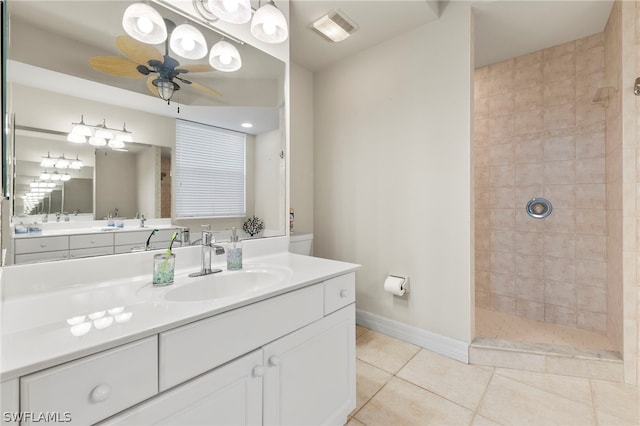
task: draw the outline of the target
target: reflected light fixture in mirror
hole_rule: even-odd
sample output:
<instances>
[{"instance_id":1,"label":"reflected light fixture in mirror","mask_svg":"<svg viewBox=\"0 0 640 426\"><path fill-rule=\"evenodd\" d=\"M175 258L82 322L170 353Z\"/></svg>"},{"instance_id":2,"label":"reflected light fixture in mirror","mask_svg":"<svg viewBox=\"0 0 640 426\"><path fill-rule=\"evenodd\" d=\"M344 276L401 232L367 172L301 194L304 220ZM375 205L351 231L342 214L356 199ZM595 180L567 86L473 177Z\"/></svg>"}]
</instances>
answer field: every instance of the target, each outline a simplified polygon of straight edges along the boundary
<instances>
[{"instance_id":1,"label":"reflected light fixture in mirror","mask_svg":"<svg viewBox=\"0 0 640 426\"><path fill-rule=\"evenodd\" d=\"M208 0L208 5L210 12L223 21L236 24L243 24L249 22L251 19L252 10L249 0Z\"/></svg>"},{"instance_id":2,"label":"reflected light fixture in mirror","mask_svg":"<svg viewBox=\"0 0 640 426\"><path fill-rule=\"evenodd\" d=\"M164 42L167 38L167 29L164 21L161 15L153 8L143 3L134 3L126 9L123 16L122 25L127 34L139 41L150 44L158 44Z\"/></svg>"},{"instance_id":3,"label":"reflected light fixture in mirror","mask_svg":"<svg viewBox=\"0 0 640 426\"><path fill-rule=\"evenodd\" d=\"M208 49L206 41L202 33L193 26L185 23L178 26L172 31L170 39L170 46L173 52L185 58L195 60L200 59L206 56Z\"/></svg>"},{"instance_id":4,"label":"reflected light fixture in mirror","mask_svg":"<svg viewBox=\"0 0 640 426\"><path fill-rule=\"evenodd\" d=\"M211 66L220 71L227 72L232 72L241 68L242 62L239 52L232 44L224 40L221 40L212 47L209 57L209 62Z\"/></svg>"},{"instance_id":5,"label":"reflected light fixture in mirror","mask_svg":"<svg viewBox=\"0 0 640 426\"><path fill-rule=\"evenodd\" d=\"M79 144L88 142L90 145L99 147L107 145L111 148L116 149L121 149L125 147L125 142L133 142L132 133L126 129L126 122L123 126L122 130L110 128L106 126L106 121L104 118L102 124L94 125L87 125L83 120L82 115L80 123L72 123L72 128L66 139L70 142Z\"/></svg>"},{"instance_id":6,"label":"reflected light fixture in mirror","mask_svg":"<svg viewBox=\"0 0 640 426\"><path fill-rule=\"evenodd\" d=\"M251 31L252 35L263 42L272 43L280 43L286 40L288 36L288 29L286 19L280 10L276 7L274 2L271 0L256 11L251 22Z\"/></svg>"}]
</instances>

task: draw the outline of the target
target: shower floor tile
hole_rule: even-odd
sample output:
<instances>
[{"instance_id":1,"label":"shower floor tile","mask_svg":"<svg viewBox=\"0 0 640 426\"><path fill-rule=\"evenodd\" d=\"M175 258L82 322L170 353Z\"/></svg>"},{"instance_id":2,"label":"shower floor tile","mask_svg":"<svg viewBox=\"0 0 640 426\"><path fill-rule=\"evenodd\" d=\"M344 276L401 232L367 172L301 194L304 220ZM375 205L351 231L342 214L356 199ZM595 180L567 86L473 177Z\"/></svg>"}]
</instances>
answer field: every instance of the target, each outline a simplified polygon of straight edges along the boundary
<instances>
[{"instance_id":1,"label":"shower floor tile","mask_svg":"<svg viewBox=\"0 0 640 426\"><path fill-rule=\"evenodd\" d=\"M525 343L567 346L582 349L594 349L606 351L617 351L605 335L597 333L527 319L504 314L498 312L476 307L475 328L477 337L512 341Z\"/></svg>"}]
</instances>

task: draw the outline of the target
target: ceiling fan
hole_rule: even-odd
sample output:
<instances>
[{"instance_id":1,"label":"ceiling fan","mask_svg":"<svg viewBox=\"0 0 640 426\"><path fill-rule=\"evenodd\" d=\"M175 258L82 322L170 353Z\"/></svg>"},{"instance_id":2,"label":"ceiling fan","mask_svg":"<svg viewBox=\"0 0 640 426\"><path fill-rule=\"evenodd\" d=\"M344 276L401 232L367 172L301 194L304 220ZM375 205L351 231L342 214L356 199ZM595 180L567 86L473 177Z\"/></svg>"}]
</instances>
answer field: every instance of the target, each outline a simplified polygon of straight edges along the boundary
<instances>
[{"instance_id":1,"label":"ceiling fan","mask_svg":"<svg viewBox=\"0 0 640 426\"><path fill-rule=\"evenodd\" d=\"M174 92L180 89L180 85L173 80L176 80L215 97L222 97L221 93L214 89L191 80L186 79L181 76L188 73L209 72L215 70L207 63L201 63L181 66L179 62L168 54L168 41L165 45L165 54L163 55L152 46L139 42L126 34L116 37L116 47L127 57L113 56L97 56L90 58L88 62L90 66L98 71L111 75L123 77L137 78L148 76L147 87L151 93L169 102Z\"/></svg>"}]
</instances>

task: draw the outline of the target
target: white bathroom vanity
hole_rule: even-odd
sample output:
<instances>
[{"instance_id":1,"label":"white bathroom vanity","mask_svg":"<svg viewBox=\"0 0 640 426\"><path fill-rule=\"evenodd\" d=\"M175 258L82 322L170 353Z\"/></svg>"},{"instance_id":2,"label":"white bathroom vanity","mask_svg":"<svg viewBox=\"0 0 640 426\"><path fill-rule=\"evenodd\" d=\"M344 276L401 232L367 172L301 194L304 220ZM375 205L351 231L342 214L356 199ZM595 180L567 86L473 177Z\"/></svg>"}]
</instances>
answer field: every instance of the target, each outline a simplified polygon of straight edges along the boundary
<instances>
[{"instance_id":1,"label":"white bathroom vanity","mask_svg":"<svg viewBox=\"0 0 640 426\"><path fill-rule=\"evenodd\" d=\"M6 267L2 272L2 338L1 367L3 424L34 424L47 415L51 423L84 424L222 424L344 424L355 405L355 272L359 265L287 253L287 237L278 237L246 242L244 269L191 279L188 274L199 269L200 247L176 248L176 277L173 285L162 287L151 286L151 252ZM224 254L214 260L224 268Z\"/></svg>"}]
</instances>

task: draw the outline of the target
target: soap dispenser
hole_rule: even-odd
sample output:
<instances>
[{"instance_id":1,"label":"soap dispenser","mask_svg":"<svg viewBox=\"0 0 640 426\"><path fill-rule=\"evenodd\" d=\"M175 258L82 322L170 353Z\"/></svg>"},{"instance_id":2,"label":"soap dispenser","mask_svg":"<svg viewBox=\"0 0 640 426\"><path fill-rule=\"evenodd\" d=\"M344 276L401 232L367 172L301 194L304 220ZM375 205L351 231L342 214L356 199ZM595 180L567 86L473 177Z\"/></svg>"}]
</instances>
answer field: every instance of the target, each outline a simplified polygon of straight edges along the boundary
<instances>
[{"instance_id":1,"label":"soap dispenser","mask_svg":"<svg viewBox=\"0 0 640 426\"><path fill-rule=\"evenodd\" d=\"M226 252L227 254L227 270L238 270L242 268L242 248L237 235L235 226L232 229L231 242Z\"/></svg>"}]
</instances>

